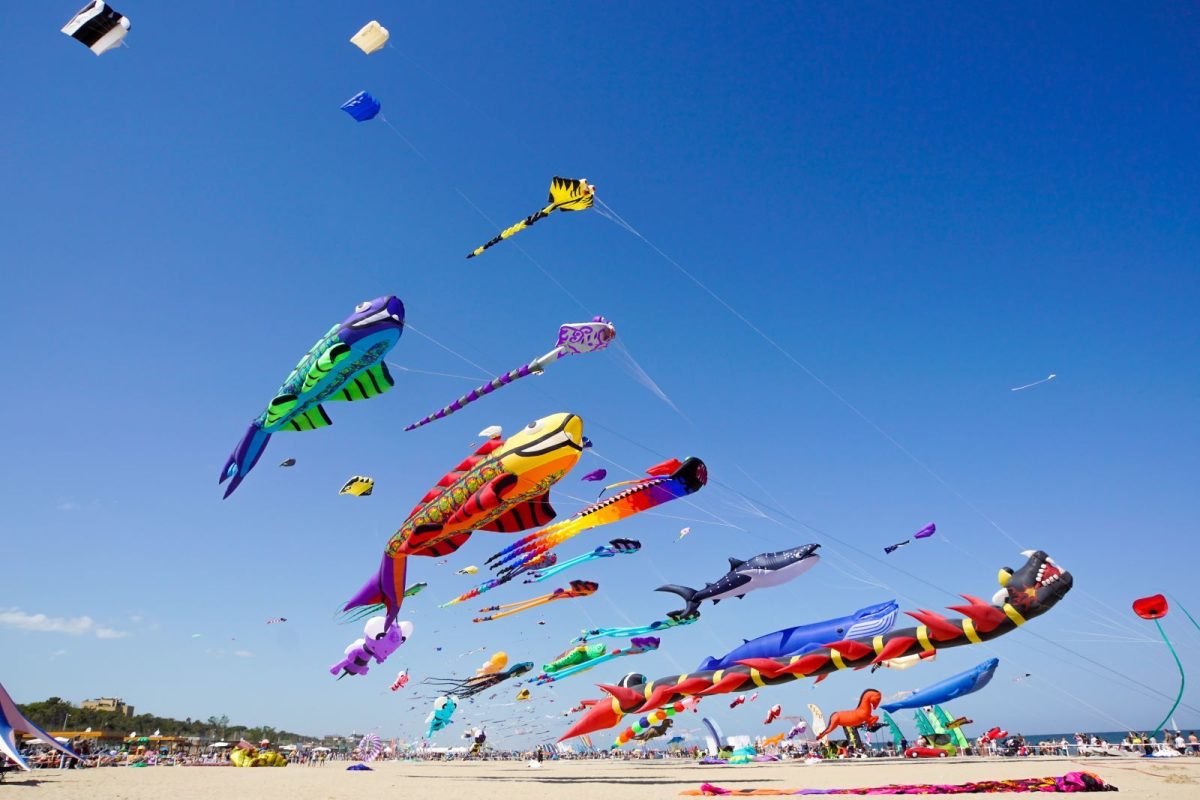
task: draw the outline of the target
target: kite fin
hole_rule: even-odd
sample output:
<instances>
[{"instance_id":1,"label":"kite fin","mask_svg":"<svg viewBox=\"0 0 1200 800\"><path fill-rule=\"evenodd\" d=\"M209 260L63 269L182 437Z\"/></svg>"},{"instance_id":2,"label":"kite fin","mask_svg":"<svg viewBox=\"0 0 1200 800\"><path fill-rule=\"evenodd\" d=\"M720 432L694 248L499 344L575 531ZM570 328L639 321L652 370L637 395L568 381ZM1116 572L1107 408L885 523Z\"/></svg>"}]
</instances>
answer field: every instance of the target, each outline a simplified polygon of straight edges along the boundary
<instances>
[{"instance_id":1,"label":"kite fin","mask_svg":"<svg viewBox=\"0 0 1200 800\"><path fill-rule=\"evenodd\" d=\"M365 616L383 607L387 612L387 623L389 627L394 621L402 603L406 573L406 557L402 555L394 556L384 555L379 569L344 606L342 612L355 613L357 617Z\"/></svg>"},{"instance_id":2,"label":"kite fin","mask_svg":"<svg viewBox=\"0 0 1200 800\"><path fill-rule=\"evenodd\" d=\"M685 602L692 603L697 591L685 586L669 584L658 587L654 591L673 593L681 597Z\"/></svg>"},{"instance_id":3,"label":"kite fin","mask_svg":"<svg viewBox=\"0 0 1200 800\"><path fill-rule=\"evenodd\" d=\"M343 342L337 342L331 346L313 361L305 375L300 392L305 393L310 391L333 370L336 365L350 354L351 348Z\"/></svg>"},{"instance_id":4,"label":"kite fin","mask_svg":"<svg viewBox=\"0 0 1200 800\"><path fill-rule=\"evenodd\" d=\"M728 561L730 565L730 571L735 571L746 562L734 557L729 557Z\"/></svg>"},{"instance_id":5,"label":"kite fin","mask_svg":"<svg viewBox=\"0 0 1200 800\"><path fill-rule=\"evenodd\" d=\"M506 472L492 479L464 501L457 511L446 520L445 524L451 526L462 523L470 517L482 514L499 507L503 503L505 494L514 487L518 480L516 475Z\"/></svg>"},{"instance_id":6,"label":"kite fin","mask_svg":"<svg viewBox=\"0 0 1200 800\"><path fill-rule=\"evenodd\" d=\"M251 424L222 469L218 484L230 481L222 497L227 498L236 489L247 474L257 463L263 452L271 434L264 431L259 423L255 422Z\"/></svg>"},{"instance_id":7,"label":"kite fin","mask_svg":"<svg viewBox=\"0 0 1200 800\"><path fill-rule=\"evenodd\" d=\"M385 363L378 363L359 372L338 392L328 398L332 400L355 401L373 398L387 391L394 386L395 382Z\"/></svg>"},{"instance_id":8,"label":"kite fin","mask_svg":"<svg viewBox=\"0 0 1200 800\"><path fill-rule=\"evenodd\" d=\"M288 393L276 396L269 402L263 422L263 426L273 426L288 415L295 407L298 401L297 395Z\"/></svg>"},{"instance_id":9,"label":"kite fin","mask_svg":"<svg viewBox=\"0 0 1200 800\"><path fill-rule=\"evenodd\" d=\"M297 415L288 422L283 428L298 431L305 431L327 426L333 423L321 405L316 405Z\"/></svg>"},{"instance_id":10,"label":"kite fin","mask_svg":"<svg viewBox=\"0 0 1200 800\"><path fill-rule=\"evenodd\" d=\"M555 519L556 513L549 500L548 491L514 507L507 511L496 519L481 527L480 530L508 533L525 530L545 525Z\"/></svg>"}]
</instances>

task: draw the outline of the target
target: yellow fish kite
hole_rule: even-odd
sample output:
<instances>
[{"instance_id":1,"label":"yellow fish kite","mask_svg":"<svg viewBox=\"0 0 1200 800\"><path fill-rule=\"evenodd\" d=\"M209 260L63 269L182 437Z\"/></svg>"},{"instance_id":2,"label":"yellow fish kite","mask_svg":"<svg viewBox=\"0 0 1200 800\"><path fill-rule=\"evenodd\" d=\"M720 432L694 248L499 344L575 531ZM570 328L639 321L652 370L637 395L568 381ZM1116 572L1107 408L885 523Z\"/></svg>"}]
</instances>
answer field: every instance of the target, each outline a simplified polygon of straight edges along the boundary
<instances>
[{"instance_id":1,"label":"yellow fish kite","mask_svg":"<svg viewBox=\"0 0 1200 800\"><path fill-rule=\"evenodd\" d=\"M542 209L503 231L491 240L468 254L467 258L479 256L487 249L510 237L556 211L580 211L592 208L596 187L588 183L586 179L569 179L555 176L552 180L546 206Z\"/></svg>"}]
</instances>

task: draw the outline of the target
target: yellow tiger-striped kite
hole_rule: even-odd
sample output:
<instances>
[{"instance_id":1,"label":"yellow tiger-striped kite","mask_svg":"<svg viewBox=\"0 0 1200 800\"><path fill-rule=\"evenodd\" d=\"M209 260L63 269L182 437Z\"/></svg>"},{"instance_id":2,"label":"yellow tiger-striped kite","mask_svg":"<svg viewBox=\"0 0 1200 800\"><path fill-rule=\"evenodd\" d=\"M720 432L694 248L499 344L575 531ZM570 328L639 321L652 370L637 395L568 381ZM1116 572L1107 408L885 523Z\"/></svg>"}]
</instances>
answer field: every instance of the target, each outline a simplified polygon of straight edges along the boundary
<instances>
[{"instance_id":1,"label":"yellow tiger-striped kite","mask_svg":"<svg viewBox=\"0 0 1200 800\"><path fill-rule=\"evenodd\" d=\"M569 179L555 176L552 180L546 206L542 209L503 231L491 240L468 254L466 258L472 258L481 254L487 249L519 232L556 211L577 211L586 210L592 207L596 188L585 179Z\"/></svg>"}]
</instances>

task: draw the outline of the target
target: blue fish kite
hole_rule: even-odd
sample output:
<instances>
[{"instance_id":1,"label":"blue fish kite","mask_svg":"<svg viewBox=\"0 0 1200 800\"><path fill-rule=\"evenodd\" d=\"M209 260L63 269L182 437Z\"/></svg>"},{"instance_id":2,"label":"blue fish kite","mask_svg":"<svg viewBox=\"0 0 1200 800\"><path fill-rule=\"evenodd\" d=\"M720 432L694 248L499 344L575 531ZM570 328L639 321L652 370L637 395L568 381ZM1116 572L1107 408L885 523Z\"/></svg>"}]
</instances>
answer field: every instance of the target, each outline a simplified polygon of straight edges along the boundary
<instances>
[{"instance_id":1,"label":"blue fish kite","mask_svg":"<svg viewBox=\"0 0 1200 800\"><path fill-rule=\"evenodd\" d=\"M945 679L923 689L919 690L899 701L882 705L881 709L888 712L893 712L904 709L915 709L927 706L941 704L977 691L983 688L991 681L999 662L997 658L992 658L968 670Z\"/></svg>"},{"instance_id":2,"label":"blue fish kite","mask_svg":"<svg viewBox=\"0 0 1200 800\"><path fill-rule=\"evenodd\" d=\"M638 540L622 539L612 539L607 546L599 546L590 551L558 564L541 569L531 571L523 583L534 583L543 581L565 570L583 563L604 558L610 558L619 554L630 554L638 552L641 548L641 544Z\"/></svg>"},{"instance_id":3,"label":"blue fish kite","mask_svg":"<svg viewBox=\"0 0 1200 800\"><path fill-rule=\"evenodd\" d=\"M780 630L749 640L719 658L710 657L700 664L696 671L724 669L735 665L740 660L751 658L781 658L803 655L831 642L875 636L887 633L894 627L898 611L898 605L893 599L886 602L865 607L847 616Z\"/></svg>"},{"instance_id":4,"label":"blue fish kite","mask_svg":"<svg viewBox=\"0 0 1200 800\"><path fill-rule=\"evenodd\" d=\"M321 404L325 400L355 401L369 399L385 392L395 384L383 359L400 338L404 325L405 313L403 303L395 296L385 296L358 304L350 317L335 326L310 349L280 387L264 412L253 421L222 469L219 483L230 482L223 496L228 498L258 461L271 435L280 430L307 431L333 424Z\"/></svg>"}]
</instances>

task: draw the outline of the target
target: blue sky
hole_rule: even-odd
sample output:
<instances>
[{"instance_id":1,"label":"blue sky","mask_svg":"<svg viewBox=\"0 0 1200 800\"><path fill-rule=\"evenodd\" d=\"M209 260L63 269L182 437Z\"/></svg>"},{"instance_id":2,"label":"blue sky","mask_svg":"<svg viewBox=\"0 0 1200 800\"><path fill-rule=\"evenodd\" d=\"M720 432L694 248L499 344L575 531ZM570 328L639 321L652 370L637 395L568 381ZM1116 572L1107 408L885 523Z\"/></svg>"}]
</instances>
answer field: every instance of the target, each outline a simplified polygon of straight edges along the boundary
<instances>
[{"instance_id":1,"label":"blue sky","mask_svg":"<svg viewBox=\"0 0 1200 800\"><path fill-rule=\"evenodd\" d=\"M908 673L853 674L771 690L786 714L851 707L868 683L886 694L932 682L995 655L1002 661L994 684L951 710L1017 732L1154 726L1174 696L1174 666L1152 630L1127 611L1133 597L1166 590L1195 613L1200 426L1196 420L1200 228L1196 43L1200 19L1189 5L1011 4L1000 10L944 4L916 12L881 3L823 6L295 2L285 6L208 1L201 12L128 0L129 46L98 59L57 31L74 8L31 7L9 20L0 165L4 318L14 331L4 400L5 591L0 603L0 678L18 700L121 695L141 710L327 733L353 730L412 736L428 705L385 692L400 667L420 677L473 670L487 654L457 655L481 645L544 664L582 627L649 622L676 606L660 583L701 584L724 573L727 559L818 540L827 559L795 584L705 610L701 624L665 636L662 651L564 682L530 708L467 709L470 720L526 715L554 733L566 727L560 712L633 667L653 677L685 670L749 637L897 597L904 607L940 608L960 592L991 596L996 568L1039 546L1076 575L1076 590L1048 616L987 648L962 648ZM619 536L641 539L644 551L573 573L602 583L601 594L485 626L470 624L471 607L435 608L471 584L451 570L482 561L508 538L480 533L443 568L421 562L409 572L432 587L405 607L417 634L383 669L335 683L325 670L358 633L333 615L376 566L383 545L424 491L466 454L485 425L517 426L560 409L581 414L598 453L635 473L667 456L703 456L714 482L694 499L573 540L566 556ZM330 409L332 429L275 436L259 469L224 503L215 480L225 457L302 352L359 301L391 292L405 300L410 327L392 353L399 383L381 399ZM401 428L470 388L473 381L514 367L550 348L558 324L602 313L614 320L626 350L572 359L415 434ZM505 226L536 209L553 174L590 178L603 200L706 287L704 291L640 239L596 214L558 215L468 263L463 254ZM337 106L367 88L420 157L382 122L355 124ZM391 47L367 58L345 40L372 17L392 30ZM729 712L718 699L706 708L731 732L767 733L756 705ZM1165 621L1187 665L1200 661L1200 632L1177 613ZM566 515L595 491L569 475L552 495ZM349 474L374 475L376 494L360 501L335 494ZM881 548L934 520L940 535L885 557ZM1200 693L1191 688L1177 720L1200 728ZM633 477L589 454L579 467ZM1008 389L1053 373L1056 381L1016 394ZM637 364L679 411L636 379ZM497 603L527 596L514 587L494 594Z\"/></svg>"}]
</instances>

